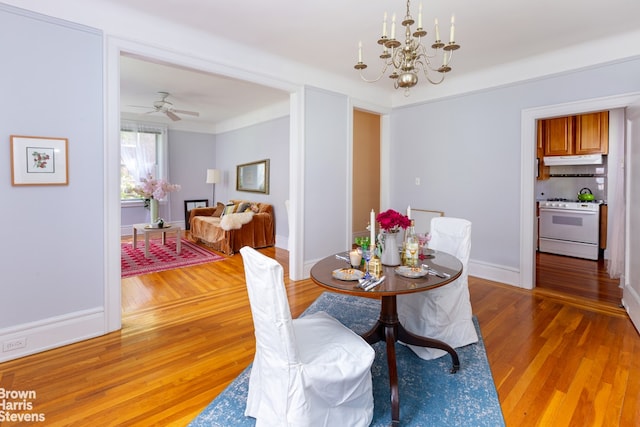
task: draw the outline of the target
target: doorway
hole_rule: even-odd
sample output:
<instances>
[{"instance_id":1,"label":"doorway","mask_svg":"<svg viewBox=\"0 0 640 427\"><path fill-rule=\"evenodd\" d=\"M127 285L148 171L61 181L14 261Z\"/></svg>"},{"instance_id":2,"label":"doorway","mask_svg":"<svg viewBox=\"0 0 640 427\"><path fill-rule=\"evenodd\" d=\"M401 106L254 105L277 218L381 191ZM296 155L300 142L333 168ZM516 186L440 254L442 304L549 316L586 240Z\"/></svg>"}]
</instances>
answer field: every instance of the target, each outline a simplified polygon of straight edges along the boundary
<instances>
[{"instance_id":1,"label":"doorway","mask_svg":"<svg viewBox=\"0 0 640 427\"><path fill-rule=\"evenodd\" d=\"M120 55L131 55L202 72L241 81L245 84L257 85L286 93L290 113L294 122L299 100L294 96L301 88L262 75L238 76L237 70L214 62L204 62L200 59L139 44L110 37L107 44L106 77L106 90L105 167L106 194L105 199L105 272L106 276L105 297L105 331L110 332L120 329L122 324L121 300L120 254L121 220L120 197L120 132L121 112L119 96L113 94L120 94ZM290 145L291 149L290 156L296 159L298 143L298 133L296 124L292 123L291 128ZM290 172L290 188L291 194L297 194L291 184L302 181L300 169L293 168ZM295 226L290 228L289 237L290 249L298 237ZM290 269L302 270L300 262L294 256L290 263ZM298 202L292 198L291 209L296 211Z\"/></svg>"},{"instance_id":2,"label":"doorway","mask_svg":"<svg viewBox=\"0 0 640 427\"><path fill-rule=\"evenodd\" d=\"M369 222L371 208L378 214L380 206L380 143L381 134L380 115L354 109L353 114L352 197L352 238L370 235L366 228Z\"/></svg>"},{"instance_id":3,"label":"doorway","mask_svg":"<svg viewBox=\"0 0 640 427\"><path fill-rule=\"evenodd\" d=\"M579 101L573 103L549 106L523 110L521 124L522 128L521 151L521 181L522 185L521 198L521 251L520 286L527 289L533 289L536 284L536 250L537 246L535 241L537 220L535 197L535 170L537 142L536 138L537 132L536 121L545 117L562 116L592 111L622 109L630 105L638 98L638 94L625 94L611 97Z\"/></svg>"},{"instance_id":4,"label":"doorway","mask_svg":"<svg viewBox=\"0 0 640 427\"><path fill-rule=\"evenodd\" d=\"M542 168L540 163L544 155L543 138L540 134L543 128L541 119L537 121L537 169L534 204L539 200L566 202L577 201L578 190L583 187L589 190L594 189L595 199L602 200L604 204L589 204L590 209L573 206L581 212L554 209L552 213L545 205L537 210L539 227L535 237L539 237L542 228L546 229L546 239L537 238L540 252L536 252L536 276L535 287L597 302L618 306L622 298L622 292L618 280L610 278L607 269L609 250L605 253L607 245L608 236L607 228L611 228L612 216L609 206L619 207L621 203L611 196L619 185L616 166L624 153L624 109L607 110L608 150L602 165L568 166L549 166ZM563 225L554 225L556 218L570 218L580 223L581 227L572 227L570 231ZM557 243L556 238L561 239L578 240L591 243L574 245ZM555 121L566 122L561 118Z\"/></svg>"}]
</instances>

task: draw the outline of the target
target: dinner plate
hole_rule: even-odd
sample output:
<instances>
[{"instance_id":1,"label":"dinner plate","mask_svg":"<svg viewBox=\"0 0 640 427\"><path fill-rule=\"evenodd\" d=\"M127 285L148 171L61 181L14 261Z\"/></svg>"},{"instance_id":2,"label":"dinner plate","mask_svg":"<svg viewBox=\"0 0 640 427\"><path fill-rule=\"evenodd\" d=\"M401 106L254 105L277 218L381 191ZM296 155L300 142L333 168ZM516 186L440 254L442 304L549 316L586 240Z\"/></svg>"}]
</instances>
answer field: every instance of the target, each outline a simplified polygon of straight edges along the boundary
<instances>
[{"instance_id":1,"label":"dinner plate","mask_svg":"<svg viewBox=\"0 0 640 427\"><path fill-rule=\"evenodd\" d=\"M398 266L394 270L396 273L404 277L411 278L419 278L424 276L428 274L428 271L419 267Z\"/></svg>"},{"instance_id":2,"label":"dinner plate","mask_svg":"<svg viewBox=\"0 0 640 427\"><path fill-rule=\"evenodd\" d=\"M340 268L342 269L337 269L332 272L333 277L339 280L349 281L353 281L358 280L364 277L364 272L360 270L351 268Z\"/></svg>"}]
</instances>

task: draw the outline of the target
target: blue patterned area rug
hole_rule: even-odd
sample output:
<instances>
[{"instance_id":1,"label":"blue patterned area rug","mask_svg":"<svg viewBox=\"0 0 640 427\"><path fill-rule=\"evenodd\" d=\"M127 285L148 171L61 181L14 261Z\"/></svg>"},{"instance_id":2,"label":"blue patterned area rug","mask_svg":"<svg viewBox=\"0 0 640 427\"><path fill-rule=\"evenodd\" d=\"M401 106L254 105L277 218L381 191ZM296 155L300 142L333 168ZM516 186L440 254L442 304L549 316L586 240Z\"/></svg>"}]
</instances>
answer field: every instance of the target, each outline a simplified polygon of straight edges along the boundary
<instances>
[{"instance_id":1,"label":"blue patterned area rug","mask_svg":"<svg viewBox=\"0 0 640 427\"><path fill-rule=\"evenodd\" d=\"M494 382L488 362L477 319L473 319L481 341L457 349L461 364L460 371L451 375L451 358L447 355L438 359L427 361L418 358L408 347L396 344L400 398L400 421L402 426L438 426L499 427L505 425ZM220 427L239 426L255 426L255 419L244 416L250 367L242 373L190 423L189 427L212 426ZM302 315L322 311L327 312L361 335L372 327L379 314L379 300L369 299L324 292ZM385 345L382 341L374 345L376 356L372 369L373 377L374 414L371 426L389 426L391 419L388 373Z\"/></svg>"}]
</instances>

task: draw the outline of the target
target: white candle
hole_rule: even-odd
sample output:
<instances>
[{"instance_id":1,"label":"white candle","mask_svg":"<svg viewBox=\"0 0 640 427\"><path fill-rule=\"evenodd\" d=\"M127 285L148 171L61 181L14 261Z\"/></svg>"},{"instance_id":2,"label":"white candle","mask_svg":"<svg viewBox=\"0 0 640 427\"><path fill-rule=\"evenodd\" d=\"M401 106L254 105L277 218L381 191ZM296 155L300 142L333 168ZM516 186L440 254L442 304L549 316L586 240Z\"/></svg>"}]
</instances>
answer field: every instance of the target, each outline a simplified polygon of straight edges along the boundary
<instances>
[{"instance_id":1,"label":"white candle","mask_svg":"<svg viewBox=\"0 0 640 427\"><path fill-rule=\"evenodd\" d=\"M362 63L362 42L360 41L358 45L358 62L361 63Z\"/></svg>"},{"instance_id":2,"label":"white candle","mask_svg":"<svg viewBox=\"0 0 640 427\"><path fill-rule=\"evenodd\" d=\"M391 36L391 39L395 39L395 25L396 17L395 12L392 16Z\"/></svg>"},{"instance_id":3,"label":"white candle","mask_svg":"<svg viewBox=\"0 0 640 427\"><path fill-rule=\"evenodd\" d=\"M450 38L450 43L453 43L454 41L454 28L455 30L454 21L454 15L452 15L451 20Z\"/></svg>"},{"instance_id":4,"label":"white candle","mask_svg":"<svg viewBox=\"0 0 640 427\"><path fill-rule=\"evenodd\" d=\"M370 213L370 242L371 246L369 247L373 248L375 245L375 213L373 209L372 209Z\"/></svg>"},{"instance_id":5,"label":"white candle","mask_svg":"<svg viewBox=\"0 0 640 427\"><path fill-rule=\"evenodd\" d=\"M422 28L422 3L419 4L418 22L418 28Z\"/></svg>"},{"instance_id":6,"label":"white candle","mask_svg":"<svg viewBox=\"0 0 640 427\"><path fill-rule=\"evenodd\" d=\"M360 265L362 256L360 252L357 252L359 251L355 249L349 252L351 253L349 254L351 266L354 268L358 268Z\"/></svg>"},{"instance_id":7,"label":"white candle","mask_svg":"<svg viewBox=\"0 0 640 427\"><path fill-rule=\"evenodd\" d=\"M440 41L440 36L439 29L438 20L436 17L435 22L435 37L436 41Z\"/></svg>"},{"instance_id":8,"label":"white candle","mask_svg":"<svg viewBox=\"0 0 640 427\"><path fill-rule=\"evenodd\" d=\"M383 24L383 28L382 35L383 37L387 37L387 12L384 13Z\"/></svg>"},{"instance_id":9,"label":"white candle","mask_svg":"<svg viewBox=\"0 0 640 427\"><path fill-rule=\"evenodd\" d=\"M407 215L408 219L411 219L411 209L410 204L407 208Z\"/></svg>"}]
</instances>

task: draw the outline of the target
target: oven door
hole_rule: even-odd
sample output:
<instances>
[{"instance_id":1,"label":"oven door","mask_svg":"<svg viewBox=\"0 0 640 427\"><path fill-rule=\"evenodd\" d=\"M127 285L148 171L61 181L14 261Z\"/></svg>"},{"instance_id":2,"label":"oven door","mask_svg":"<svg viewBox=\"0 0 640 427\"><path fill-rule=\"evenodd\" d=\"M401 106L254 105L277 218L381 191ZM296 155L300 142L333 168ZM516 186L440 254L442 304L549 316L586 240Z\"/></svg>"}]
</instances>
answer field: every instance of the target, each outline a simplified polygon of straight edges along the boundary
<instances>
[{"instance_id":1,"label":"oven door","mask_svg":"<svg viewBox=\"0 0 640 427\"><path fill-rule=\"evenodd\" d=\"M539 232L541 238L553 239L591 244L598 244L599 230L599 211L593 211L569 210L540 208L540 219Z\"/></svg>"}]
</instances>

